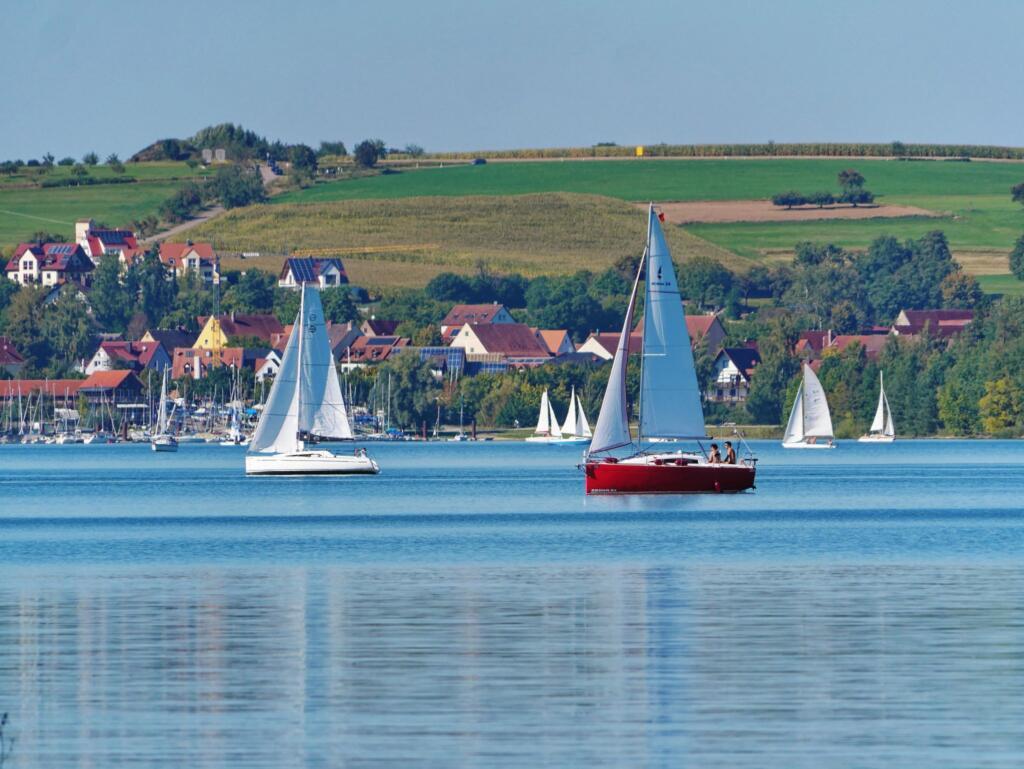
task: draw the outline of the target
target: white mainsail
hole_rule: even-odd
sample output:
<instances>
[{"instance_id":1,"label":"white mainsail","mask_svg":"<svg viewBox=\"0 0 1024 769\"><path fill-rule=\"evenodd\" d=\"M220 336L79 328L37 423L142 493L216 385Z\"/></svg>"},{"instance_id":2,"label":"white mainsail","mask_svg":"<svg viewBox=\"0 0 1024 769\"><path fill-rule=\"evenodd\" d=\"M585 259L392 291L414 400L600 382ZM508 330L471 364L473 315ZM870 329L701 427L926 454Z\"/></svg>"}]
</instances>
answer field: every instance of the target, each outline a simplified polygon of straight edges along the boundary
<instances>
[{"instance_id":1,"label":"white mainsail","mask_svg":"<svg viewBox=\"0 0 1024 769\"><path fill-rule=\"evenodd\" d=\"M643 336L643 362L641 382L639 435L643 438L705 438L706 434L699 387L681 298L672 259L655 210L652 204L649 209L649 220Z\"/></svg>"},{"instance_id":2,"label":"white mainsail","mask_svg":"<svg viewBox=\"0 0 1024 769\"><path fill-rule=\"evenodd\" d=\"M542 394L537 425L535 429L534 434L538 436L547 436L551 434L552 414L547 388Z\"/></svg>"},{"instance_id":3,"label":"white mainsail","mask_svg":"<svg viewBox=\"0 0 1024 769\"><path fill-rule=\"evenodd\" d=\"M827 401L823 387L812 369L805 362L803 373L804 377L803 386L804 413L803 428L804 437L811 438L833 438L833 428Z\"/></svg>"},{"instance_id":4,"label":"white mainsail","mask_svg":"<svg viewBox=\"0 0 1024 769\"><path fill-rule=\"evenodd\" d=\"M576 400L575 390L573 386L572 390L567 415L564 422L561 427L561 431L563 435L573 436L577 436L576 427L577 425Z\"/></svg>"},{"instance_id":5,"label":"white mainsail","mask_svg":"<svg viewBox=\"0 0 1024 769\"><path fill-rule=\"evenodd\" d=\"M895 433L891 410L888 403L884 388L884 382L883 375L880 371L880 388L879 399L875 415L869 431L871 433L880 433L887 437L894 437Z\"/></svg>"},{"instance_id":6,"label":"white mainsail","mask_svg":"<svg viewBox=\"0 0 1024 769\"><path fill-rule=\"evenodd\" d=\"M167 389L168 369L165 367L162 374L161 394L159 404L158 420L156 434L159 435L166 435L168 428L168 421L166 408L167 402Z\"/></svg>"},{"instance_id":7,"label":"white mainsail","mask_svg":"<svg viewBox=\"0 0 1024 769\"><path fill-rule=\"evenodd\" d=\"M352 439L352 435L336 369L328 340L318 288L311 284L303 284L301 305L285 350L281 366L270 392L249 448L250 453L263 452L284 453L302 450L302 434L338 440Z\"/></svg>"},{"instance_id":8,"label":"white mainsail","mask_svg":"<svg viewBox=\"0 0 1024 769\"><path fill-rule=\"evenodd\" d=\"M629 343L638 288L643 265L636 276L628 304L620 337L616 350L589 451L593 453L612 450L632 443L628 422L626 388L626 369L629 352Z\"/></svg>"},{"instance_id":9,"label":"white mainsail","mask_svg":"<svg viewBox=\"0 0 1024 769\"><path fill-rule=\"evenodd\" d=\"M803 397L803 383L801 382L797 392L785 432L783 439L783 443L798 443L804 440L804 420Z\"/></svg>"}]
</instances>

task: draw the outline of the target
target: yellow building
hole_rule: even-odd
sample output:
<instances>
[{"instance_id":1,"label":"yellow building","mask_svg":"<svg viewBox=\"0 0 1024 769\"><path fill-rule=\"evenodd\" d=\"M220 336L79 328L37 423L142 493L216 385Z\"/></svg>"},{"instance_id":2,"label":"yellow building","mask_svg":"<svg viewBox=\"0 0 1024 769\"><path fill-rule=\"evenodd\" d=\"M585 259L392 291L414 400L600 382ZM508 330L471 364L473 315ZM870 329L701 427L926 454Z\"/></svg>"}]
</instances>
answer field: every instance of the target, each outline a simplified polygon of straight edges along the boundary
<instances>
[{"instance_id":1,"label":"yellow building","mask_svg":"<svg viewBox=\"0 0 1024 769\"><path fill-rule=\"evenodd\" d=\"M211 316L207 320L194 344L194 348L207 350L218 351L228 346L228 337L223 328L218 318Z\"/></svg>"}]
</instances>

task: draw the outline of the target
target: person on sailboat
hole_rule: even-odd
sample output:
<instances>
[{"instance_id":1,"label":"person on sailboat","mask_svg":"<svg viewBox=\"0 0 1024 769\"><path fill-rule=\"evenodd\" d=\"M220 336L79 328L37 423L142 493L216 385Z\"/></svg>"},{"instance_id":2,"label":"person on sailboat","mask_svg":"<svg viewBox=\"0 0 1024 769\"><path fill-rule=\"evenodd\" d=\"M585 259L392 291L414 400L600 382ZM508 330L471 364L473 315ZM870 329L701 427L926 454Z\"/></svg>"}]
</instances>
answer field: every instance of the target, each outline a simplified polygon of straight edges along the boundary
<instances>
[{"instance_id":1,"label":"person on sailboat","mask_svg":"<svg viewBox=\"0 0 1024 769\"><path fill-rule=\"evenodd\" d=\"M721 455L717 444L715 443L710 444L711 451L708 460L709 464L720 464L722 461Z\"/></svg>"},{"instance_id":2,"label":"person on sailboat","mask_svg":"<svg viewBox=\"0 0 1024 769\"><path fill-rule=\"evenodd\" d=\"M726 453L725 459L725 463L734 465L737 461L737 456L734 447L730 441L725 441Z\"/></svg>"}]
</instances>

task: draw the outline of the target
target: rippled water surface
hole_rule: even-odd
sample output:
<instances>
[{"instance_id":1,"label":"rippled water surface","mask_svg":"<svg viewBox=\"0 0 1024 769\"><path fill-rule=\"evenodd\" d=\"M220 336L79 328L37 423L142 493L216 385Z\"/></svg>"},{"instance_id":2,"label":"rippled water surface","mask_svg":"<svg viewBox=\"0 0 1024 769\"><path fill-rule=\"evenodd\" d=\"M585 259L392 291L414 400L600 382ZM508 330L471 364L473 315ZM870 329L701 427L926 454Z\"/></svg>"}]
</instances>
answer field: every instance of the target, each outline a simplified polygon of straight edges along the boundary
<instances>
[{"instance_id":1,"label":"rippled water surface","mask_svg":"<svg viewBox=\"0 0 1024 769\"><path fill-rule=\"evenodd\" d=\"M1019 767L1024 759L1024 445L1013 442L902 442L889 446L843 445L832 452L792 452L764 443L756 493L734 496L584 499L576 449L514 444L374 445L384 473L373 479L244 479L240 449L186 444L176 455L151 453L145 446L0 446L0 703L17 743L9 767L628 767Z\"/></svg>"}]
</instances>

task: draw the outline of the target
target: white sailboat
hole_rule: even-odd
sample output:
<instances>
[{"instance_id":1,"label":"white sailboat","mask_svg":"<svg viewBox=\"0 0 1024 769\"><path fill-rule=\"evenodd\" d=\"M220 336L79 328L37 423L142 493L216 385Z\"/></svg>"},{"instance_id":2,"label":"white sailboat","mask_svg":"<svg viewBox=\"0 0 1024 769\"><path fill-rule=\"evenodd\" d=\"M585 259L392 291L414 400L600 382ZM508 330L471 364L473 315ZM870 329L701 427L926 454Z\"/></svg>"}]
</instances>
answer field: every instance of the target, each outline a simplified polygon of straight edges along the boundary
<instances>
[{"instance_id":1,"label":"white sailboat","mask_svg":"<svg viewBox=\"0 0 1024 769\"><path fill-rule=\"evenodd\" d=\"M308 449L305 444L319 440L352 440L353 436L341 390L340 383L328 340L318 288L313 284L302 284L300 309L286 347L281 365L249 446L245 462L246 475L373 474L380 472L377 463L367 456L365 449L358 449L351 455L337 455L329 451Z\"/></svg>"},{"instance_id":2,"label":"white sailboat","mask_svg":"<svg viewBox=\"0 0 1024 769\"><path fill-rule=\"evenodd\" d=\"M533 435L527 438L527 442L550 443L559 442L562 438L562 431L549 398L548 392L546 388L542 395L538 422Z\"/></svg>"},{"instance_id":3,"label":"white sailboat","mask_svg":"<svg viewBox=\"0 0 1024 769\"><path fill-rule=\"evenodd\" d=\"M868 433L857 440L861 442L892 443L895 439L895 432L892 414L884 388L883 375L880 371L880 386L879 399L874 418Z\"/></svg>"},{"instance_id":4,"label":"white sailboat","mask_svg":"<svg viewBox=\"0 0 1024 769\"><path fill-rule=\"evenodd\" d=\"M796 396L787 425L782 444L784 448L799 448L818 449L835 448L833 430L827 399L820 382L810 366L805 363L803 367L803 378Z\"/></svg>"},{"instance_id":5,"label":"white sailboat","mask_svg":"<svg viewBox=\"0 0 1024 769\"><path fill-rule=\"evenodd\" d=\"M590 443L592 433L581 403L573 386L568 411L565 421L561 427L562 438L556 442L567 444L573 444Z\"/></svg>"},{"instance_id":6,"label":"white sailboat","mask_svg":"<svg viewBox=\"0 0 1024 769\"><path fill-rule=\"evenodd\" d=\"M176 452L178 447L178 441L169 431L169 421L167 413L167 388L168 370L165 366L163 371L157 429L151 440L151 450L158 452Z\"/></svg>"}]
</instances>

